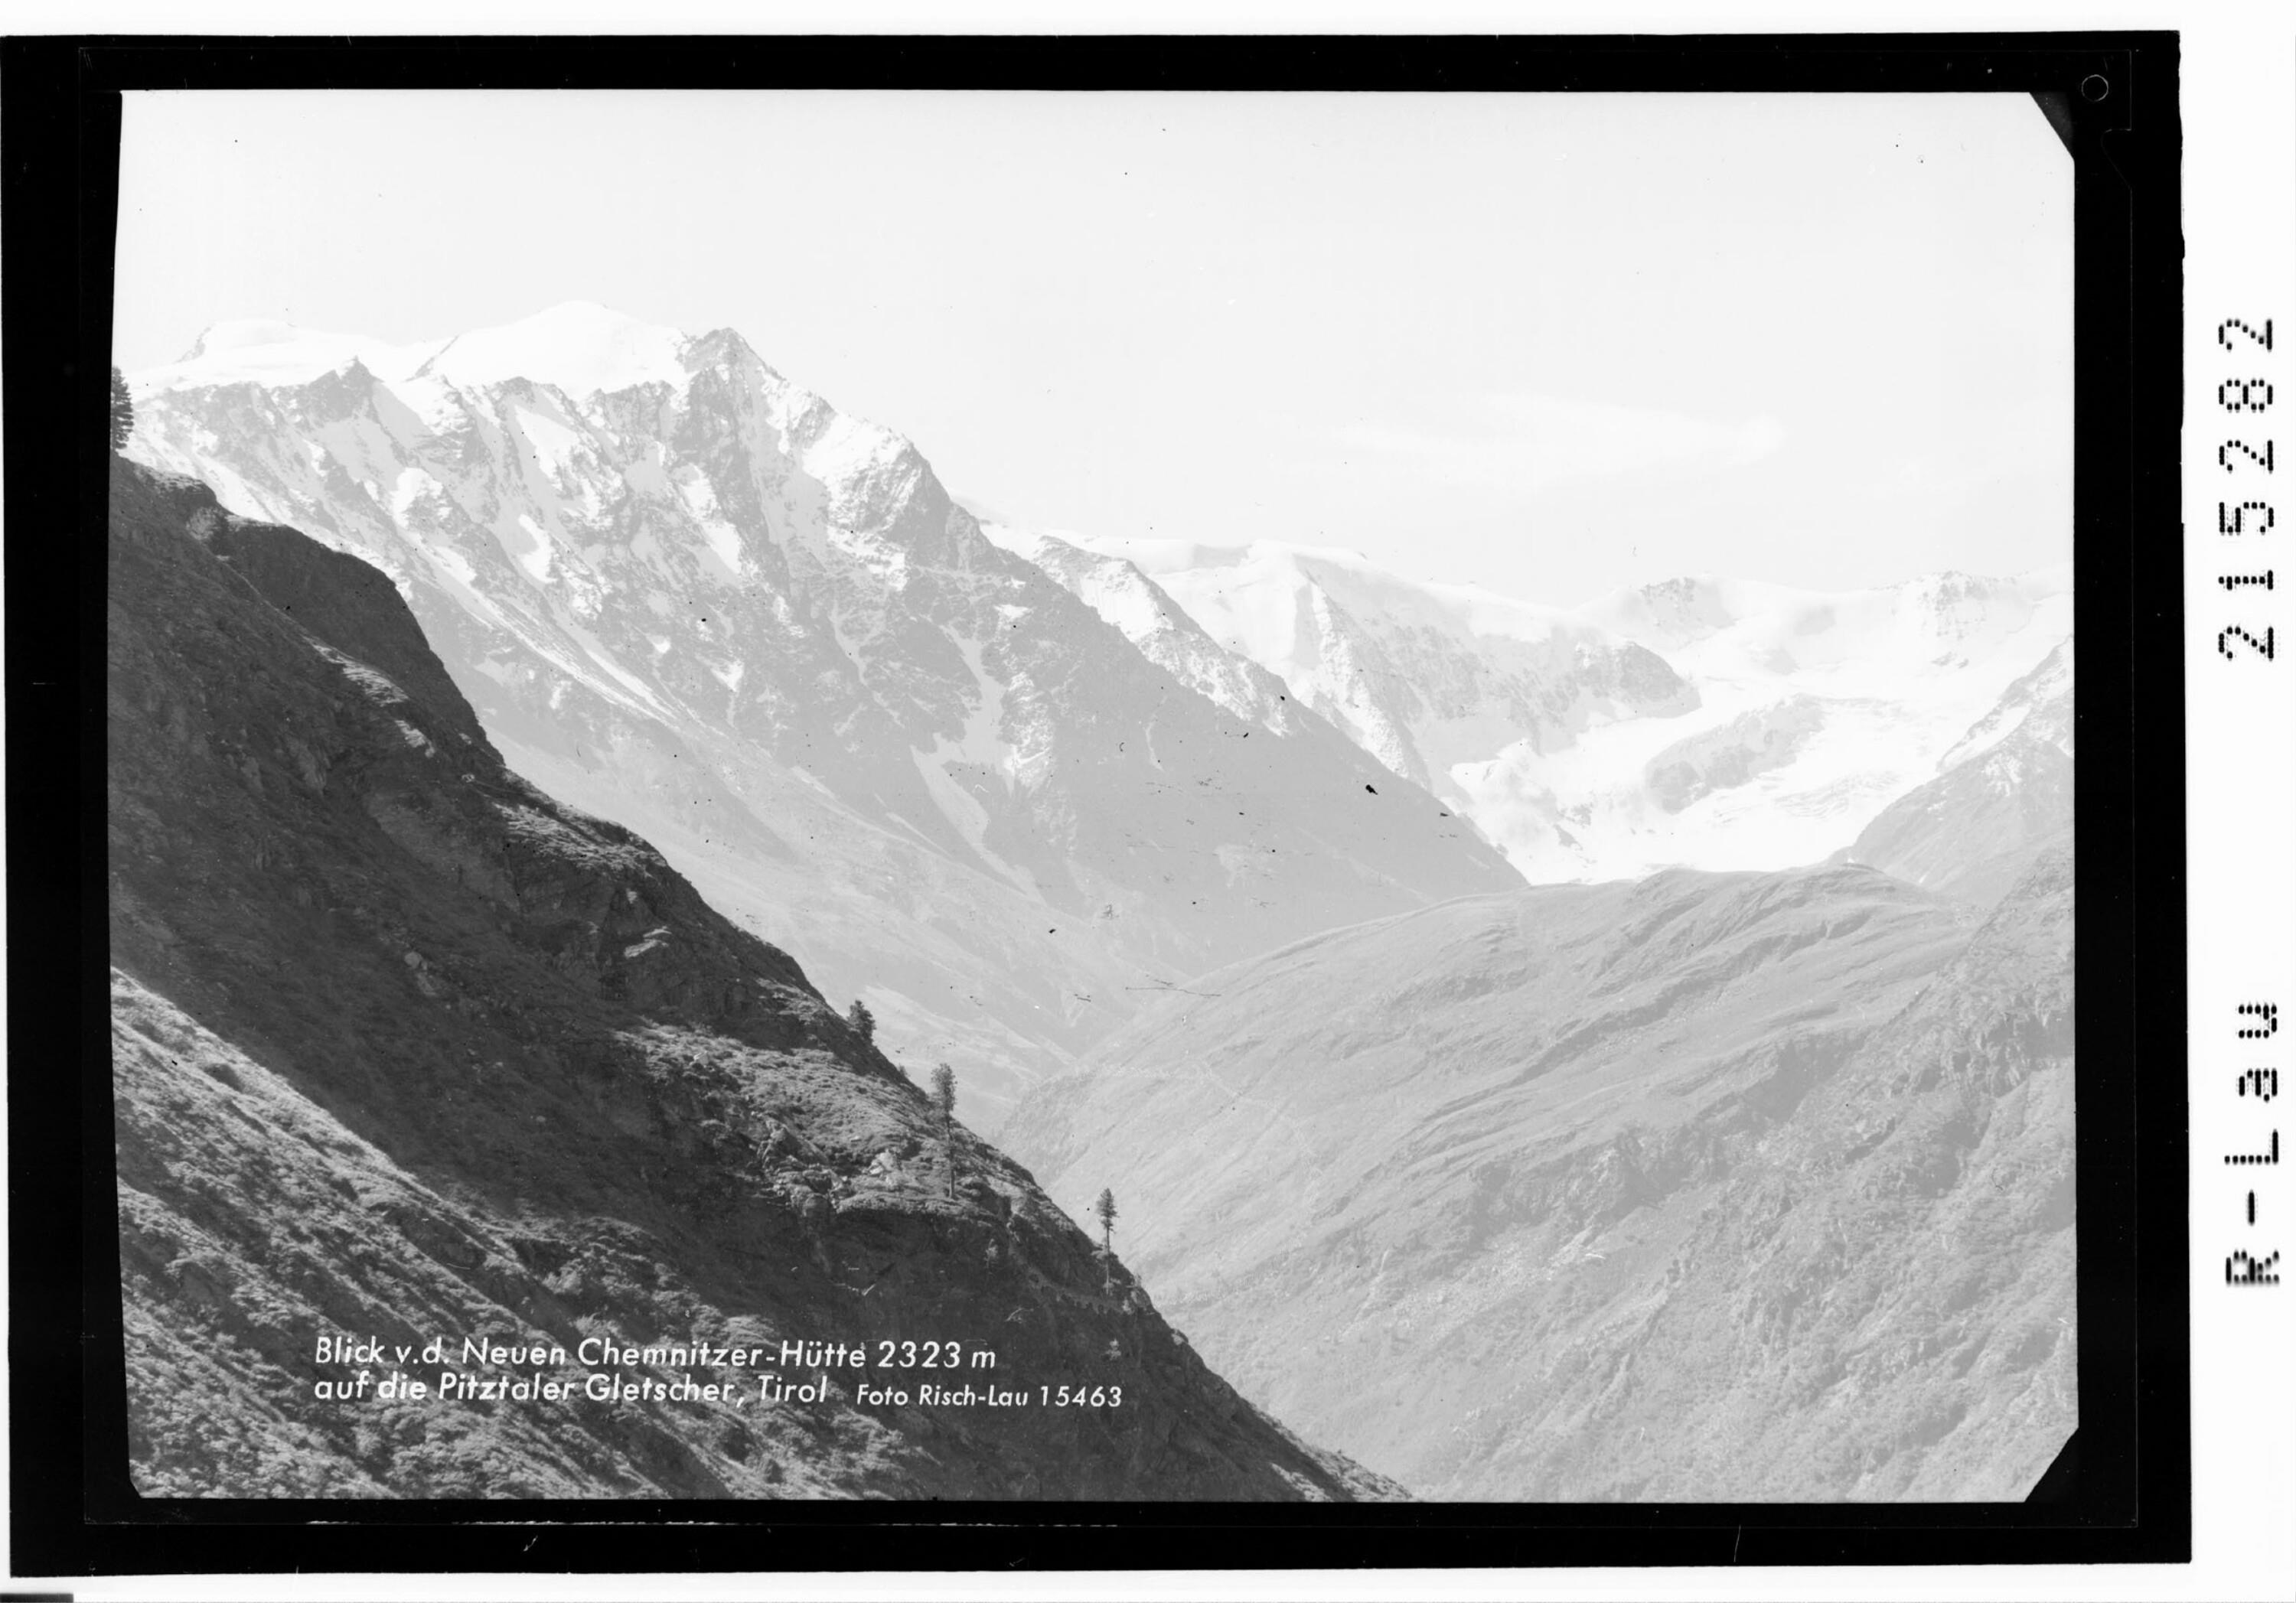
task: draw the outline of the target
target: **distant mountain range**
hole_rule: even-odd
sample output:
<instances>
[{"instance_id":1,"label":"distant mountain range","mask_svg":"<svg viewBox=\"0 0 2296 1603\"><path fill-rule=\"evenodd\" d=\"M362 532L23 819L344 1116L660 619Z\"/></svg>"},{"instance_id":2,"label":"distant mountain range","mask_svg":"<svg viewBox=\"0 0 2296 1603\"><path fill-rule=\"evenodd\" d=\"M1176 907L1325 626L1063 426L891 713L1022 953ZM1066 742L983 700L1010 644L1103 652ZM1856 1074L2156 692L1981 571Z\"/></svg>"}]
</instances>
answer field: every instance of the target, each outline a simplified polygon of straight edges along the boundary
<instances>
[{"instance_id":1,"label":"distant mountain range","mask_svg":"<svg viewBox=\"0 0 2296 1603\"><path fill-rule=\"evenodd\" d=\"M975 519L949 498L914 446L784 380L728 330L694 338L577 302L504 327L405 347L262 323L218 325L176 364L137 374L139 459L201 475L235 511L296 521L393 574L498 738L569 793L668 835L667 846L768 933L816 936L830 981L875 993L897 1036L1047 1067L1128 1014L1122 999L1276 937L1495 885L1488 840L1531 883L1635 877L1665 866L1778 868L1847 849L1883 806L1940 773L1973 721L2070 634L2069 567L2001 579L1939 573L1879 590L1832 594L1709 577L1667 580L1568 609L1404 577L1347 552L1265 542L1241 548L1030 532ZM926 928L959 922L996 936L1001 955L1054 979L1023 998ZM1409 823L1320 805L1382 782L1331 745L1328 724L1401 782ZM1268 809L1278 797L1316 802L1331 839L1284 840ZM1234 803L1179 821L1145 797L1156 785L1220 791ZM1152 860L1203 838L1221 867L1218 884ZM1280 742L1283 760L1211 761L1249 730ZM1284 872L1300 849L1340 855L1340 877Z\"/></svg>"},{"instance_id":2,"label":"distant mountain range","mask_svg":"<svg viewBox=\"0 0 2296 1603\"><path fill-rule=\"evenodd\" d=\"M1995 580L1945 572L1875 591L1829 593L1704 577L1664 581L1567 610L1403 577L1347 552L1266 543L1229 549L1181 542L1030 535L990 526L988 534L1061 577L1147 649L1182 650L1171 626L1152 626L1162 597L1209 642L1258 663L1386 765L1467 814L1532 883L1637 877L1662 867L1774 868L1816 861L1849 844L1882 806L1937 773L1943 757L2011 684L2070 634L2070 568Z\"/></svg>"}]
</instances>

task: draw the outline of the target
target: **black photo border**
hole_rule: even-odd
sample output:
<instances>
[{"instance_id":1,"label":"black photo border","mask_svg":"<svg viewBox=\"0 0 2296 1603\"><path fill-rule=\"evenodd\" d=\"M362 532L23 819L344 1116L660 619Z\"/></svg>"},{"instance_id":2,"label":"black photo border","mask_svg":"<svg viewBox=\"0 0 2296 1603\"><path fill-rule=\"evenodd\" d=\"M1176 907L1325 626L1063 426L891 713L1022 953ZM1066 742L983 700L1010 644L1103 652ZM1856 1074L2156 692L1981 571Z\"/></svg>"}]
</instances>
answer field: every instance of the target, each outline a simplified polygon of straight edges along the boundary
<instances>
[{"instance_id":1,"label":"black photo border","mask_svg":"<svg viewBox=\"0 0 2296 1603\"><path fill-rule=\"evenodd\" d=\"M2169 32L1791 36L834 37L15 38L0 45L0 317L4 317L9 880L12 1569L27 1576L229 1572L917 1570L2185 1561L2191 1557L2191 1472L2184 861L2184 694L2178 458L2182 373L2178 37ZM780 88L2016 93L2034 95L2075 164L2076 257L2075 617L2079 635L2077 901L2079 1429L2031 1498L2021 1504L1419 1504L1338 1507L1174 1504L270 1501L143 1499L128 1482L108 1047L103 802L105 445L121 92L138 89Z\"/></svg>"}]
</instances>

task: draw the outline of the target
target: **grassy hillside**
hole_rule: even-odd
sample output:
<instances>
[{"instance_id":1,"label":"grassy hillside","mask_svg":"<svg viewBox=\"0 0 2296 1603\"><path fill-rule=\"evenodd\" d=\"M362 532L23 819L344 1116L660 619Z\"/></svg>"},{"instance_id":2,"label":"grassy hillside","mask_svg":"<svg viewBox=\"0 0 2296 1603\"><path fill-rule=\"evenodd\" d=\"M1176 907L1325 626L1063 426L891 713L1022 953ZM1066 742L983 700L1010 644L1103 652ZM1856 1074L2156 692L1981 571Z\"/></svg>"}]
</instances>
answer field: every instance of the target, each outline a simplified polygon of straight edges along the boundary
<instances>
[{"instance_id":1,"label":"grassy hillside","mask_svg":"<svg viewBox=\"0 0 2296 1603\"><path fill-rule=\"evenodd\" d=\"M1249 1394L1423 1495L1484 1500L2021 1496L2073 1426L2070 871L2057 854L1980 929L1968 910L1870 870L1842 866L1774 874L1665 873L1637 884L1546 887L1464 902L1338 933L1204 977L1022 1108L1001 1136L1072 1207L1107 1184L1127 1207L1128 1252L1215 1362Z\"/></svg>"}]
</instances>

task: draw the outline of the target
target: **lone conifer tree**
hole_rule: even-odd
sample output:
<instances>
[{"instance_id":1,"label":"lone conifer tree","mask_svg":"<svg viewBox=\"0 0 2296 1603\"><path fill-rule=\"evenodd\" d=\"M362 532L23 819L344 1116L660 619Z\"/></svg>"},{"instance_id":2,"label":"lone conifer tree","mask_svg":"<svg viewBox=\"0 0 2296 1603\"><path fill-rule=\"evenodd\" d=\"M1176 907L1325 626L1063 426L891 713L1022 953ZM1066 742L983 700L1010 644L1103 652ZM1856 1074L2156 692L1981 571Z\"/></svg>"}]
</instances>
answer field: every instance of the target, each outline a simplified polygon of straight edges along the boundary
<instances>
[{"instance_id":1,"label":"lone conifer tree","mask_svg":"<svg viewBox=\"0 0 2296 1603\"><path fill-rule=\"evenodd\" d=\"M873 1043L875 1021L873 1014L863 1001L857 998L851 1004L847 1018L849 1026L860 1036L864 1043Z\"/></svg>"},{"instance_id":2,"label":"lone conifer tree","mask_svg":"<svg viewBox=\"0 0 2296 1603\"><path fill-rule=\"evenodd\" d=\"M955 1195L956 1165L953 1142L953 1117L956 1089L953 1068L947 1061L936 1065L931 1080L933 1102L940 1116L943 1126L944 1156L948 1173L949 1193L952 1198Z\"/></svg>"},{"instance_id":3,"label":"lone conifer tree","mask_svg":"<svg viewBox=\"0 0 2296 1603\"><path fill-rule=\"evenodd\" d=\"M1103 1235L1103 1250L1112 1252L1112 1226L1119 1214L1111 1190L1104 1188L1094 1205L1095 1215L1102 1225Z\"/></svg>"},{"instance_id":4,"label":"lone conifer tree","mask_svg":"<svg viewBox=\"0 0 2296 1603\"><path fill-rule=\"evenodd\" d=\"M124 447L132 435L135 421L134 409L128 387L120 370L116 365L111 368L109 432L111 446L115 452Z\"/></svg>"}]
</instances>

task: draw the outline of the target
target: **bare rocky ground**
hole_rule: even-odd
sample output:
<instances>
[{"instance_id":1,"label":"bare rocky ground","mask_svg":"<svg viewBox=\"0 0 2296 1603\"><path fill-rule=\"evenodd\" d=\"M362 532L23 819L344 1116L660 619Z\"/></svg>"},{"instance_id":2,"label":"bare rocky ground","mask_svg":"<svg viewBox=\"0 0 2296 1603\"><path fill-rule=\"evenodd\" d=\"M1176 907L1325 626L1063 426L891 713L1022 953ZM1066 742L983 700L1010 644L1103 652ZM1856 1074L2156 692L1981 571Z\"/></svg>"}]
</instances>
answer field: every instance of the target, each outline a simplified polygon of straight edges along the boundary
<instances>
[{"instance_id":1,"label":"bare rocky ground","mask_svg":"<svg viewBox=\"0 0 2296 1603\"><path fill-rule=\"evenodd\" d=\"M562 807L505 768L387 577L286 529L228 518L201 485L114 463L108 684L115 1100L133 1474L147 1494L186 1496L827 1496L1224 1499L1392 1496L1400 1489L1300 1440L1235 1394L1014 1163L959 1126L953 1187L938 1124L915 1084L827 1005L790 957L729 924L630 831ZM320 1336L545 1344L953 1342L996 1354L996 1385L1122 1386L1120 1407L861 1407L843 1370L822 1403L762 1402L750 1370L694 1370L693 1379L742 1383L743 1402L333 1402L314 1389L355 1371L316 1358ZM591 1371L576 1363L542 1368L578 1384ZM403 1366L435 1386L442 1365Z\"/></svg>"},{"instance_id":2,"label":"bare rocky ground","mask_svg":"<svg viewBox=\"0 0 2296 1603\"><path fill-rule=\"evenodd\" d=\"M2020 729L1989 749L1906 794L1883 811L1841 855L1961 900L1989 907L2013 888L2036 860L2052 846L2070 846L2074 760L2057 746Z\"/></svg>"}]
</instances>

